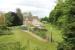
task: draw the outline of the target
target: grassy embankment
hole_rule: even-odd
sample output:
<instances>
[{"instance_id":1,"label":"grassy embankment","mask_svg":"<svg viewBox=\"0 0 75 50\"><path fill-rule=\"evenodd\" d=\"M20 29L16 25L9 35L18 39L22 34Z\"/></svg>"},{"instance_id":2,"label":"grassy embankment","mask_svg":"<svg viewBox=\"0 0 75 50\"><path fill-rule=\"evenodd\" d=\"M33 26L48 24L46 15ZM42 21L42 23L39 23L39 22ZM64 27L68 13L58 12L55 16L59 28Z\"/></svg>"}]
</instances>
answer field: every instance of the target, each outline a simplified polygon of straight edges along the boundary
<instances>
[{"instance_id":1,"label":"grassy embankment","mask_svg":"<svg viewBox=\"0 0 75 50\"><path fill-rule=\"evenodd\" d=\"M54 38L52 38L54 42L50 43L52 42L45 42L38 40L40 39L35 38L27 33L28 32L24 32L19 29L15 29L11 31L15 34L10 35L6 35L0 36L0 50L56 50L57 49L57 45L56 41L59 42L63 41L62 40L62 37L60 33L61 33L61 30L59 30L55 27L48 24L46 24L46 29L48 29L48 32L46 32L50 35L48 36L51 36L50 33L52 33L52 36Z\"/></svg>"}]
</instances>

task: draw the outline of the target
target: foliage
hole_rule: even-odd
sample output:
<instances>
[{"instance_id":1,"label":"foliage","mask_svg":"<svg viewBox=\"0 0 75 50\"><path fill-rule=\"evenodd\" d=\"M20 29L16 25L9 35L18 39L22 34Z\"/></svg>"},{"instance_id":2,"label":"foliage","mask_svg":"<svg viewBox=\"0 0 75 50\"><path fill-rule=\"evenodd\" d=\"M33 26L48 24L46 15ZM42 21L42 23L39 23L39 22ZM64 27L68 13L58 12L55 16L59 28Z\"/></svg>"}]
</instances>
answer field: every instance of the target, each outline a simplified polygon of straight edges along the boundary
<instances>
[{"instance_id":1,"label":"foliage","mask_svg":"<svg viewBox=\"0 0 75 50\"><path fill-rule=\"evenodd\" d=\"M18 7L16 10L17 17L18 16L20 20L19 24L20 23L22 26L23 22L23 16L21 11Z\"/></svg>"},{"instance_id":2,"label":"foliage","mask_svg":"<svg viewBox=\"0 0 75 50\"><path fill-rule=\"evenodd\" d=\"M49 15L49 19L50 23L54 24L54 22L55 24L60 16L61 18L62 13L63 14L62 10L63 2L61 1L59 1L54 9L54 11L53 9Z\"/></svg>"},{"instance_id":3,"label":"foliage","mask_svg":"<svg viewBox=\"0 0 75 50\"><path fill-rule=\"evenodd\" d=\"M12 25L13 17L11 17L11 13L9 12L5 14L6 25L9 26L11 26Z\"/></svg>"},{"instance_id":4,"label":"foliage","mask_svg":"<svg viewBox=\"0 0 75 50\"><path fill-rule=\"evenodd\" d=\"M64 42L65 43L65 45L63 45L64 46L63 49L59 49L59 50L74 50L75 49L74 47L75 47L75 26L74 25L75 25L75 0L65 0L65 2L63 2L63 0L59 0L59 1L53 11L50 13L49 19L51 24L53 24L59 27L59 28L63 28L64 32L63 34L64 35L63 38L64 38L64 41L66 41ZM68 44L71 44L71 45L74 46L72 47L69 45ZM70 48L67 48L69 46ZM67 43L69 43L67 44ZM66 47L65 46L66 45Z\"/></svg>"},{"instance_id":5,"label":"foliage","mask_svg":"<svg viewBox=\"0 0 75 50\"><path fill-rule=\"evenodd\" d=\"M75 49L75 45L74 47L73 45L68 43L63 42L58 44L60 45L56 48L59 48L56 50L74 50Z\"/></svg>"},{"instance_id":6,"label":"foliage","mask_svg":"<svg viewBox=\"0 0 75 50\"><path fill-rule=\"evenodd\" d=\"M45 29L34 28L33 31L34 33L43 38L47 37L46 36L46 34L47 30Z\"/></svg>"},{"instance_id":7,"label":"foliage","mask_svg":"<svg viewBox=\"0 0 75 50\"><path fill-rule=\"evenodd\" d=\"M45 21L49 22L49 18L45 16L44 18L41 18L41 21Z\"/></svg>"},{"instance_id":8,"label":"foliage","mask_svg":"<svg viewBox=\"0 0 75 50\"><path fill-rule=\"evenodd\" d=\"M12 34L11 30L6 26L0 26L0 35L7 35Z\"/></svg>"},{"instance_id":9,"label":"foliage","mask_svg":"<svg viewBox=\"0 0 75 50\"><path fill-rule=\"evenodd\" d=\"M9 12L5 14L6 21L6 25L9 26L13 26L22 25L20 23L20 19L17 15L17 14L13 12Z\"/></svg>"}]
</instances>

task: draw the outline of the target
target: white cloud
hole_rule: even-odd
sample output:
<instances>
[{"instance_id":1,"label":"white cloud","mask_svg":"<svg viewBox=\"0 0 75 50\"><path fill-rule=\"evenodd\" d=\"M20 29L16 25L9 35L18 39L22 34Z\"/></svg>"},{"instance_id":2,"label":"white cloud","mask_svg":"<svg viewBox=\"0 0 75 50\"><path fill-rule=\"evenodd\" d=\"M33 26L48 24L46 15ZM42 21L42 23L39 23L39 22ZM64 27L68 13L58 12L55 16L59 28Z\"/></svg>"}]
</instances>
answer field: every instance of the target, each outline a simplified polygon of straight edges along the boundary
<instances>
[{"instance_id":1,"label":"white cloud","mask_svg":"<svg viewBox=\"0 0 75 50\"><path fill-rule=\"evenodd\" d=\"M16 8L19 8L23 11L21 12L27 11L31 11L33 15L38 15L40 17L47 16L52 9L54 8L55 4L55 0L0 0L0 11L7 11L5 12L11 11L15 11Z\"/></svg>"}]
</instances>

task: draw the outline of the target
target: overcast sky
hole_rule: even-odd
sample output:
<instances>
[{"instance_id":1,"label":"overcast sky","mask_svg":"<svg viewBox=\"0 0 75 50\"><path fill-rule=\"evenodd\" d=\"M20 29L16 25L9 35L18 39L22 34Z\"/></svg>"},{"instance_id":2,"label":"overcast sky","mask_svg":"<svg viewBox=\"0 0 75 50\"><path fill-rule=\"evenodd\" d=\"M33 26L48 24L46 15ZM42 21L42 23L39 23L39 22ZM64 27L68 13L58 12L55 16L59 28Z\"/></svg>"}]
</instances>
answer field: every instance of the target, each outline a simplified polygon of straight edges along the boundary
<instances>
[{"instance_id":1,"label":"overcast sky","mask_svg":"<svg viewBox=\"0 0 75 50\"><path fill-rule=\"evenodd\" d=\"M11 11L15 11L16 8L20 8L22 11L23 12L28 12L26 11L31 12L33 13L31 14L41 17L48 16L50 12L54 7L56 5L56 1L54 0L0 0L0 11L5 11L6 12Z\"/></svg>"}]
</instances>

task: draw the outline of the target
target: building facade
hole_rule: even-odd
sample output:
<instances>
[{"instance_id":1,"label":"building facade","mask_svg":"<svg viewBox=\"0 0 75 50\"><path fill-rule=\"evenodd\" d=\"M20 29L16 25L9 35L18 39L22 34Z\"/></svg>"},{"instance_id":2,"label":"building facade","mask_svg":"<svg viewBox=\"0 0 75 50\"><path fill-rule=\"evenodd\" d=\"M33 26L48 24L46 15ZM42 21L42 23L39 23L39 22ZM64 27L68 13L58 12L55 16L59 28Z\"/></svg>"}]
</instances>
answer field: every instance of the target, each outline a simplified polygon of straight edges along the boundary
<instances>
[{"instance_id":1,"label":"building facade","mask_svg":"<svg viewBox=\"0 0 75 50\"><path fill-rule=\"evenodd\" d=\"M33 15L29 12L30 13L24 13L24 15L22 16L24 16L23 20L23 24L26 25L30 25L37 26L41 25L41 23L38 17L39 16L31 16Z\"/></svg>"}]
</instances>

